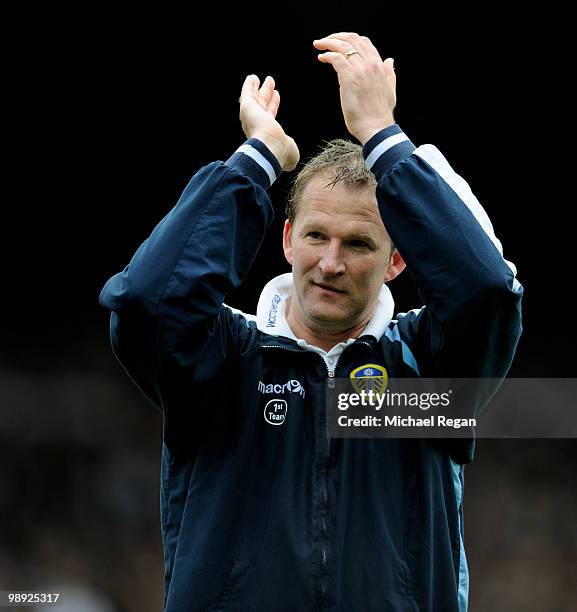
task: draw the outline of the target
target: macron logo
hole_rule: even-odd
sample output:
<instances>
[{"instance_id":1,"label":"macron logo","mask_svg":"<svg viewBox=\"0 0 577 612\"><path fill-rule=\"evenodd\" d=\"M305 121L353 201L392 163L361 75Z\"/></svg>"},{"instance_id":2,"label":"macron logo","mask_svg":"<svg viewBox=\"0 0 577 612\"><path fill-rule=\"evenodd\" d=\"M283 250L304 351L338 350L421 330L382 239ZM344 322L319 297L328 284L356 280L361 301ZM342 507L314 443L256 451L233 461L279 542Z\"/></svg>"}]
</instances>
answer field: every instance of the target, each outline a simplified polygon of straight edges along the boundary
<instances>
[{"instance_id":1,"label":"macron logo","mask_svg":"<svg viewBox=\"0 0 577 612\"><path fill-rule=\"evenodd\" d=\"M281 297L276 293L272 299L271 304L268 315L268 319L265 327L274 327L276 324L276 320L279 303L282 301Z\"/></svg>"},{"instance_id":2,"label":"macron logo","mask_svg":"<svg viewBox=\"0 0 577 612\"><path fill-rule=\"evenodd\" d=\"M304 400L305 396L305 391L302 385L299 381L292 379L283 384L265 384L261 381L258 382L258 391L264 394L280 394L286 391L299 394Z\"/></svg>"}]
</instances>

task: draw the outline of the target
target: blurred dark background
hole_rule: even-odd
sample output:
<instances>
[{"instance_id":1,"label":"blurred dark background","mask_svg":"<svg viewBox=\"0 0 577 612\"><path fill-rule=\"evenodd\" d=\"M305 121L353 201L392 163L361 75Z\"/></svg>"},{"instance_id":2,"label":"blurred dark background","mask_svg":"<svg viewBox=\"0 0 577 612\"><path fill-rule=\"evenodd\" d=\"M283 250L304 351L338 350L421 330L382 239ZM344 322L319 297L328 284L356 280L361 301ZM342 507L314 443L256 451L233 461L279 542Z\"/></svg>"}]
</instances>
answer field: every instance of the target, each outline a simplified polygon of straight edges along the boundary
<instances>
[{"instance_id":1,"label":"blurred dark background","mask_svg":"<svg viewBox=\"0 0 577 612\"><path fill-rule=\"evenodd\" d=\"M158 510L161 419L123 373L108 347L108 314L98 306L98 293L108 277L121 269L201 165L228 157L244 139L238 121L238 96L245 74L274 75L281 95L280 122L300 146L302 160L312 156L321 140L347 136L340 112L337 80L332 68L317 61L311 40L336 31L357 31L370 37L384 57L394 56L398 85L397 121L416 144L434 143L469 183L488 212L508 258L516 263L525 289L524 332L510 377L575 377L572 293L575 242L569 222L568 156L563 149L564 134L561 17L526 14L507 21L487 10L447 16L335 1L330 6L310 3L306 9L249 6L215 7L197 14L152 8L129 13L93 7L80 14L44 9L11 21L17 39L9 52L6 129L11 135L1 240L4 262L0 370L0 589L61 588L73 610L144 612L162 609L162 558ZM475 463L468 467L465 495L466 539L471 578L471 611L568 611L577 609L574 577L577 566L577 443L573 440L510 440L480 440ZM226 302L253 313L261 288L268 279L288 269L281 252L282 211L290 177L282 176L270 193L279 215L244 286ZM408 273L391 284L399 312L420 305ZM557 35L544 46L543 35Z\"/></svg>"}]
</instances>

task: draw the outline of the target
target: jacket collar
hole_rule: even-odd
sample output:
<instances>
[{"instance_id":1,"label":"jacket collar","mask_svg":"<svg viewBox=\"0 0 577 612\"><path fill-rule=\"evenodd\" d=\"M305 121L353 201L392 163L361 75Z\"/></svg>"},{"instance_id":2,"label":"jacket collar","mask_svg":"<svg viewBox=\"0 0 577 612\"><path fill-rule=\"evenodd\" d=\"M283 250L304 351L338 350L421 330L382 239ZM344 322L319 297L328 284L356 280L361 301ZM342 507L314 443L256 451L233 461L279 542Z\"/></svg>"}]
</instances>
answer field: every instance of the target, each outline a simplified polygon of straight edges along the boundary
<instances>
[{"instance_id":1,"label":"jacket collar","mask_svg":"<svg viewBox=\"0 0 577 612\"><path fill-rule=\"evenodd\" d=\"M285 273L274 278L266 284L261 293L257 308L256 320L257 328L267 335L284 337L294 341L299 341L288 325L285 314L287 301L291 294L293 282L293 273ZM361 336L371 336L378 341L384 333L392 318L394 310L394 301L388 286L383 284L380 291L376 309L372 318L363 332ZM351 343L356 339L350 339Z\"/></svg>"}]
</instances>

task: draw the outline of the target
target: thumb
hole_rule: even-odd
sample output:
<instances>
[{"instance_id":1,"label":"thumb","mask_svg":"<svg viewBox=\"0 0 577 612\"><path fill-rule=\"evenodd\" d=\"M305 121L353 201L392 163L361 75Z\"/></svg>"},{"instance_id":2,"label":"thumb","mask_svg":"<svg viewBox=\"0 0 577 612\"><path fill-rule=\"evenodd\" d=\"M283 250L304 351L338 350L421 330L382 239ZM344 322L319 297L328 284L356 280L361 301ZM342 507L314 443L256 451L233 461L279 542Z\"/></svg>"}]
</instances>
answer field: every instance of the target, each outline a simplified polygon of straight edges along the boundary
<instances>
[{"instance_id":1,"label":"thumb","mask_svg":"<svg viewBox=\"0 0 577 612\"><path fill-rule=\"evenodd\" d=\"M392 58L386 58L383 63L385 68L385 72L389 78L390 78L394 87L396 87L396 74L394 68L394 59Z\"/></svg>"}]
</instances>

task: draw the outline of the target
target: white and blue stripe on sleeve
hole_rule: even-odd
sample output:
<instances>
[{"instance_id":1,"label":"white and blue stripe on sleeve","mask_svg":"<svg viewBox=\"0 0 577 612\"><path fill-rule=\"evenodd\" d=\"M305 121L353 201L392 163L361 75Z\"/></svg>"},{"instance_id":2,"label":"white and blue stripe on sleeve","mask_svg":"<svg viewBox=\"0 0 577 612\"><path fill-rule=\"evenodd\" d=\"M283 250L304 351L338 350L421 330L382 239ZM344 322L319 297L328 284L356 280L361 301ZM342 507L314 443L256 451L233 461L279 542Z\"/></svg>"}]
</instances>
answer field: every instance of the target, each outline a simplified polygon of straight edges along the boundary
<instances>
[{"instance_id":1,"label":"white and blue stripe on sleeve","mask_svg":"<svg viewBox=\"0 0 577 612\"><path fill-rule=\"evenodd\" d=\"M264 188L269 188L280 175L282 171L281 167L277 159L274 155L263 142L255 138L251 138L238 148L234 154L226 161L226 165L239 169L242 173L247 175Z\"/></svg>"},{"instance_id":2,"label":"white and blue stripe on sleeve","mask_svg":"<svg viewBox=\"0 0 577 612\"><path fill-rule=\"evenodd\" d=\"M385 173L389 170L399 161L408 157L412 154L416 147L408 138L396 123L376 133L363 147L363 153L367 168L373 172L378 180Z\"/></svg>"}]
</instances>

